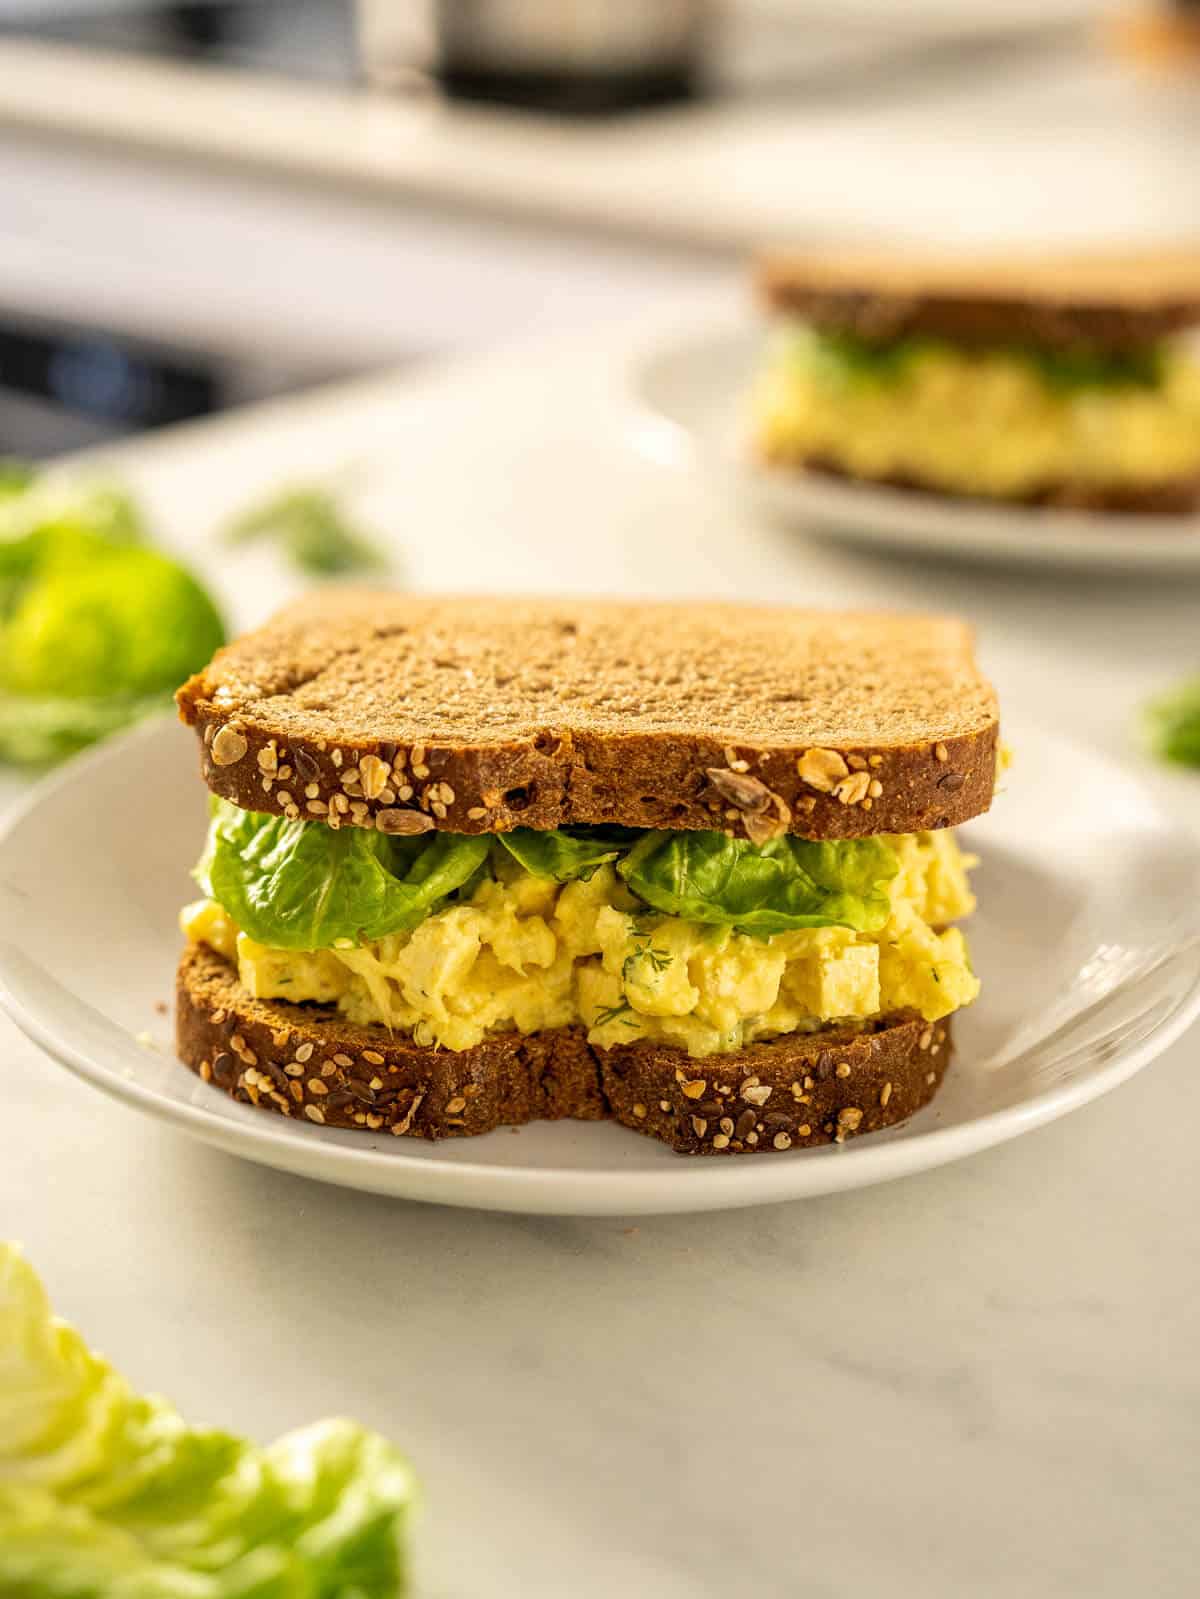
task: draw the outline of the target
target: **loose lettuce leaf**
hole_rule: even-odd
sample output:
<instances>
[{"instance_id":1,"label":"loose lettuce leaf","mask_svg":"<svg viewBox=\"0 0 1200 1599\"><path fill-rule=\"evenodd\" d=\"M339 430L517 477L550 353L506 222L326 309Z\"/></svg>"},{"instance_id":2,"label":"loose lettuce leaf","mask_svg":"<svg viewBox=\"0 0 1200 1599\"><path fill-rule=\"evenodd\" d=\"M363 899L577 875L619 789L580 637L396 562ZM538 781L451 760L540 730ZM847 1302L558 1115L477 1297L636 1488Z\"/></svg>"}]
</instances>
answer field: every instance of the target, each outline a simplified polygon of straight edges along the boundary
<instances>
[{"instance_id":1,"label":"loose lettuce leaf","mask_svg":"<svg viewBox=\"0 0 1200 1599\"><path fill-rule=\"evenodd\" d=\"M553 830L518 829L497 836L499 842L522 867L532 875L564 883L577 878L589 879L601 864L614 861L641 835L636 830L613 828L582 828Z\"/></svg>"},{"instance_id":2,"label":"loose lettuce leaf","mask_svg":"<svg viewBox=\"0 0 1200 1599\"><path fill-rule=\"evenodd\" d=\"M240 543L264 539L273 540L299 570L318 578L340 577L352 573L385 571L390 563L385 550L353 524L330 491L317 486L300 485L286 489L241 514L230 526L228 536L231 542Z\"/></svg>"},{"instance_id":3,"label":"loose lettuce leaf","mask_svg":"<svg viewBox=\"0 0 1200 1599\"><path fill-rule=\"evenodd\" d=\"M1153 701L1146 707L1145 716L1146 733L1153 751L1161 758L1178 764L1200 767L1200 676L1182 682L1171 692Z\"/></svg>"},{"instance_id":4,"label":"loose lettuce leaf","mask_svg":"<svg viewBox=\"0 0 1200 1599\"><path fill-rule=\"evenodd\" d=\"M373 941L393 932L414 928L471 879L486 860L492 842L488 836L470 837L438 831L408 840L349 826L341 829L245 811L225 801L216 800L206 850L195 875L203 890L219 903L248 935L259 942L279 949L312 950L331 947L336 940Z\"/></svg>"},{"instance_id":5,"label":"loose lettuce leaf","mask_svg":"<svg viewBox=\"0 0 1200 1599\"><path fill-rule=\"evenodd\" d=\"M386 1441L345 1420L321 1422L262 1448L227 1432L191 1428L163 1398L140 1395L72 1329L51 1315L42 1285L13 1245L0 1245L0 1599L396 1599L406 1591L405 1521L415 1488L409 1466Z\"/></svg>"},{"instance_id":6,"label":"loose lettuce leaf","mask_svg":"<svg viewBox=\"0 0 1200 1599\"><path fill-rule=\"evenodd\" d=\"M631 890L656 910L696 922L725 925L763 936L798 928L841 925L862 932L878 931L889 917L887 882L899 871L895 853L875 837L822 843L786 836L758 845L711 831L655 832L644 835L617 868Z\"/></svg>"}]
</instances>

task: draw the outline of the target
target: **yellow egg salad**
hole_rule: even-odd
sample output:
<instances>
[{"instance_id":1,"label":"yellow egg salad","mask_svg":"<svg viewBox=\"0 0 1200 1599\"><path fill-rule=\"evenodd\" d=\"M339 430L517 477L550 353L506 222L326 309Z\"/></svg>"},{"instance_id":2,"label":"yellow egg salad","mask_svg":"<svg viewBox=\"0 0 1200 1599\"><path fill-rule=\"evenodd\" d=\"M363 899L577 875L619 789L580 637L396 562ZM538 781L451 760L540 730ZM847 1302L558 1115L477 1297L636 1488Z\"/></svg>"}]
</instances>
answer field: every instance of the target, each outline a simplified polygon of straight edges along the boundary
<instances>
[{"instance_id":1,"label":"yellow egg salad","mask_svg":"<svg viewBox=\"0 0 1200 1599\"><path fill-rule=\"evenodd\" d=\"M909 480L953 493L1025 499L1063 487L1099 491L1185 483L1200 474L1200 365L1181 350L1165 346L1117 356L1085 351L1060 355L1021 347L971 347L917 338L878 344L797 326L778 341L757 384L752 401L755 446L766 462L784 464L819 462L860 478Z\"/></svg>"},{"instance_id":2,"label":"yellow egg salad","mask_svg":"<svg viewBox=\"0 0 1200 1599\"><path fill-rule=\"evenodd\" d=\"M380 1024L424 1044L466 1050L493 1033L581 1026L598 1047L653 1039L698 1057L737 1050L754 1041L909 1010L934 1021L971 1002L979 992L962 933L951 925L975 906L966 875L973 861L948 831L885 838L898 867L886 884L879 925L869 933L841 925L796 928L763 936L655 911L634 894L610 861L565 883L532 873L497 846L459 898L436 909L415 927L373 939L338 938L329 948L280 949L254 940L214 898L201 898L182 912L183 932L234 962L247 992L261 998L332 1005L353 1022Z\"/></svg>"}]
</instances>

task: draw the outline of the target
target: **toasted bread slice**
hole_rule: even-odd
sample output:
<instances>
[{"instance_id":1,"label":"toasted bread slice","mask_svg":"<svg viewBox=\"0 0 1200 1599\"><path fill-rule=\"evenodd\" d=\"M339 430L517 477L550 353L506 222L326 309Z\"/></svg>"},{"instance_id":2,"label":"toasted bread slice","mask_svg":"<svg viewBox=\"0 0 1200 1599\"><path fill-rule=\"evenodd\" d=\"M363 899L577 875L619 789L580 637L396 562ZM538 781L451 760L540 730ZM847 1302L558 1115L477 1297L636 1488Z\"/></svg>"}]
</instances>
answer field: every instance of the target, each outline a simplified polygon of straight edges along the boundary
<instances>
[{"instance_id":1,"label":"toasted bread slice","mask_svg":"<svg viewBox=\"0 0 1200 1599\"><path fill-rule=\"evenodd\" d=\"M881 340L916 333L962 342L1031 342L1047 348L1068 348L1083 343L1115 351L1142 346L1200 323L1200 247L1171 250L1094 254L941 255L875 251L848 254L780 253L764 257L756 273L759 295L772 310L794 314L817 326Z\"/></svg>"},{"instance_id":2,"label":"toasted bread slice","mask_svg":"<svg viewBox=\"0 0 1200 1599\"><path fill-rule=\"evenodd\" d=\"M845 614L731 606L427 597L341 589L307 599L223 650L177 695L182 717L202 734L202 773L212 790L246 809L411 835L435 828L471 833L590 824L727 830L759 840L781 830L822 839L955 826L990 807L994 784L999 715L993 691L974 663L970 629L955 618L878 613Z\"/></svg>"},{"instance_id":3,"label":"toasted bread slice","mask_svg":"<svg viewBox=\"0 0 1200 1599\"><path fill-rule=\"evenodd\" d=\"M462 1052L422 1047L383 1029L351 1024L334 1009L253 999L241 988L233 965L205 947L193 946L182 957L177 982L177 1046L181 1059L204 1079L239 1100L322 1125L429 1139L472 1135L539 1120L609 1118L659 1139L681 1154L766 1153L836 1141L903 1121L935 1096L950 1059L949 1021L932 1024L909 1014L883 1019L868 1031L834 1028L753 1045L736 1053L696 1060L677 1050L641 1043L604 1050L590 1047L580 1027L530 1034L504 1033Z\"/></svg>"}]
</instances>

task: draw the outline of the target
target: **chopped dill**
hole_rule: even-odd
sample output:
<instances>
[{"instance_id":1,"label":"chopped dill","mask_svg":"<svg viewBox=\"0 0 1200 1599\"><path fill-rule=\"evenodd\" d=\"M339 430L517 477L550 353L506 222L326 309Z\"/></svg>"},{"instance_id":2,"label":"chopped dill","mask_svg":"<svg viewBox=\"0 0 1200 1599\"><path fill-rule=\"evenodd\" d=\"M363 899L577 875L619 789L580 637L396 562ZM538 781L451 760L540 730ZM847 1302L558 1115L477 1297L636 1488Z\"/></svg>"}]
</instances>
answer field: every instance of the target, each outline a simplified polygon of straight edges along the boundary
<instances>
[{"instance_id":1,"label":"chopped dill","mask_svg":"<svg viewBox=\"0 0 1200 1599\"><path fill-rule=\"evenodd\" d=\"M637 1028L638 1024L632 1016L632 1008L627 1002L623 1002L600 1010L593 1019L592 1026L596 1028L601 1028L616 1020L621 1019L624 1026Z\"/></svg>"},{"instance_id":2,"label":"chopped dill","mask_svg":"<svg viewBox=\"0 0 1200 1599\"><path fill-rule=\"evenodd\" d=\"M667 951L653 947L648 943L650 933L637 933L636 937L640 940L626 957L622 966L622 979L626 982L630 981L637 963L646 959L655 973L661 973L671 965L674 957Z\"/></svg>"}]
</instances>

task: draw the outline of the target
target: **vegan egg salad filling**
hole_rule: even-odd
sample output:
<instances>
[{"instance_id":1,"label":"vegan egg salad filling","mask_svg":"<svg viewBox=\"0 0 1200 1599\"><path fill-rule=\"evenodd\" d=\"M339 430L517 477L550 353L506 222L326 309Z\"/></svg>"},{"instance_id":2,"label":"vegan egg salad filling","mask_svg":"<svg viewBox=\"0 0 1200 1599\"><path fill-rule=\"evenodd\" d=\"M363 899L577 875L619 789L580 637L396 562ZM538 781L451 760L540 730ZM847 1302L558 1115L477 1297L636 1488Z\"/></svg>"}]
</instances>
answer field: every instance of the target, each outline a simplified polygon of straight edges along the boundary
<instances>
[{"instance_id":1,"label":"vegan egg salad filling","mask_svg":"<svg viewBox=\"0 0 1200 1599\"><path fill-rule=\"evenodd\" d=\"M766 460L785 464L821 460L862 478L904 477L959 493L1005 496L1030 495L1063 484L1097 489L1169 484L1200 474L1200 364L1172 346L1153 346L1119 355L1085 350L1058 353L1021 346L968 347L916 336L876 344L846 334L822 333L801 324L785 331L771 352L752 399L756 445Z\"/></svg>"},{"instance_id":2,"label":"vegan egg salad filling","mask_svg":"<svg viewBox=\"0 0 1200 1599\"><path fill-rule=\"evenodd\" d=\"M234 963L247 993L265 999L333 1005L350 1020L410 1035L417 1044L465 1051L494 1033L582 1026L597 1047L650 1039L700 1057L739 1049L753 1041L911 1010L933 1022L975 999L979 989L957 921L975 907L966 874L973 863L949 831L821 844L788 838L760 847L715 833L650 834L588 828L468 839L447 833L398 842L373 833L254 815L217 801L208 850L196 873L207 894L182 912L183 932ZM343 898L359 933L337 932ZM408 925L378 929L401 915Z\"/></svg>"}]
</instances>

